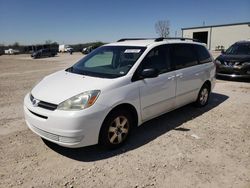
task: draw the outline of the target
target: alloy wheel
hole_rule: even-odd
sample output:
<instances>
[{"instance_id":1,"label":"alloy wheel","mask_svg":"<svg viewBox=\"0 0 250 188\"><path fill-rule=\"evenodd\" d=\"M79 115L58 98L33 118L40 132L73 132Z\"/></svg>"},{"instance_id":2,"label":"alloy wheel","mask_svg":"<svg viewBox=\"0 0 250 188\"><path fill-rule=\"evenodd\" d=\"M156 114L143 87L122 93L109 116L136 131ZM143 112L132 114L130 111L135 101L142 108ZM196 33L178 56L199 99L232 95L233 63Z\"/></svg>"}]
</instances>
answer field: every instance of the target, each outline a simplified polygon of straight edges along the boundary
<instances>
[{"instance_id":1,"label":"alloy wheel","mask_svg":"<svg viewBox=\"0 0 250 188\"><path fill-rule=\"evenodd\" d=\"M124 116L119 116L115 118L111 123L108 130L108 138L111 144L119 144L123 142L126 138L128 134L129 130L129 120Z\"/></svg>"},{"instance_id":2,"label":"alloy wheel","mask_svg":"<svg viewBox=\"0 0 250 188\"><path fill-rule=\"evenodd\" d=\"M203 88L200 94L200 101L201 105L207 104L205 103L207 102L209 93L207 88Z\"/></svg>"}]
</instances>

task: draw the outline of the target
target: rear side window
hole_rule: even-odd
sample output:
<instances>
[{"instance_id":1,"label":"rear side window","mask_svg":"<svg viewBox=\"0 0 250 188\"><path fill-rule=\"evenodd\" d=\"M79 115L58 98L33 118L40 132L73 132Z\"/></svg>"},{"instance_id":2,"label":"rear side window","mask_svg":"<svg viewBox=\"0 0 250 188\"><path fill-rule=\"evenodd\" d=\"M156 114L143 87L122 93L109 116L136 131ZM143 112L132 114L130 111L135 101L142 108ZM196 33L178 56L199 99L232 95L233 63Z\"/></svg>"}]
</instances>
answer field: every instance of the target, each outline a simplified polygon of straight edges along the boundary
<instances>
[{"instance_id":1,"label":"rear side window","mask_svg":"<svg viewBox=\"0 0 250 188\"><path fill-rule=\"evenodd\" d=\"M207 49L206 48L206 47L199 45L195 45L195 48L198 58L200 64L207 63L212 61L211 57Z\"/></svg>"},{"instance_id":2,"label":"rear side window","mask_svg":"<svg viewBox=\"0 0 250 188\"><path fill-rule=\"evenodd\" d=\"M173 63L174 61L175 69L180 69L192 66L199 64L198 63L195 52L194 53L194 48L192 44L172 44L171 47L171 58Z\"/></svg>"}]
</instances>

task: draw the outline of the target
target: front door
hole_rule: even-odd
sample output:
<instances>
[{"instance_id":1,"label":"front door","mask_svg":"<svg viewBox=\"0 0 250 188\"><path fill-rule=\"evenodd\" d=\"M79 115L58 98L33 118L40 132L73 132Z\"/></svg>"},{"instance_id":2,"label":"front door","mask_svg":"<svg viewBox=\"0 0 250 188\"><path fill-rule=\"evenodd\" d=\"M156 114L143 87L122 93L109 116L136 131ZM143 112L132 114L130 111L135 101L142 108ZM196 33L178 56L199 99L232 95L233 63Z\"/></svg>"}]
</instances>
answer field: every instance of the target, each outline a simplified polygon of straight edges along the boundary
<instances>
[{"instance_id":1,"label":"front door","mask_svg":"<svg viewBox=\"0 0 250 188\"><path fill-rule=\"evenodd\" d=\"M170 62L168 50L169 52L168 45L163 45L155 48L150 51L142 62L139 68L141 70L149 68L153 68L159 70L159 76L154 78L148 78L138 81L138 85L140 93L141 109L142 120L145 121L159 115L164 113L174 108L175 106L175 100L176 80L175 73L172 69Z\"/></svg>"}]
</instances>

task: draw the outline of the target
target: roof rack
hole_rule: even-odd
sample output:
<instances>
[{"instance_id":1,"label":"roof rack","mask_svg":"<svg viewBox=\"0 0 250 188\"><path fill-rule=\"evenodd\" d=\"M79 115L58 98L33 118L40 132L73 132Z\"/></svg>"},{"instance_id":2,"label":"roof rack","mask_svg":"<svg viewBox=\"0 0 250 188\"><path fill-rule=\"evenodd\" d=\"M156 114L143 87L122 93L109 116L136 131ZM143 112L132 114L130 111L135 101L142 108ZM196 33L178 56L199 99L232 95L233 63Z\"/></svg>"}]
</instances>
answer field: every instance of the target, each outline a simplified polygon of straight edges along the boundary
<instances>
[{"instance_id":1,"label":"roof rack","mask_svg":"<svg viewBox=\"0 0 250 188\"><path fill-rule=\"evenodd\" d=\"M197 42L201 42L200 40L191 38L174 37L173 37L161 37L157 38L123 38L117 41L118 42L128 41L133 40L154 40L155 42L159 42L165 40L165 39L168 40L183 40L181 41L189 40Z\"/></svg>"},{"instance_id":2,"label":"roof rack","mask_svg":"<svg viewBox=\"0 0 250 188\"><path fill-rule=\"evenodd\" d=\"M123 38L121 39L120 39L116 42L120 42L132 40L153 40L156 38Z\"/></svg>"},{"instance_id":3,"label":"roof rack","mask_svg":"<svg viewBox=\"0 0 250 188\"><path fill-rule=\"evenodd\" d=\"M157 38L156 37L155 42L159 42L165 40L163 39L172 40L183 40L181 41L189 40L197 42L201 42L201 41L197 39L189 38L175 37L165 37L167 38L163 37L159 37L161 38Z\"/></svg>"}]
</instances>

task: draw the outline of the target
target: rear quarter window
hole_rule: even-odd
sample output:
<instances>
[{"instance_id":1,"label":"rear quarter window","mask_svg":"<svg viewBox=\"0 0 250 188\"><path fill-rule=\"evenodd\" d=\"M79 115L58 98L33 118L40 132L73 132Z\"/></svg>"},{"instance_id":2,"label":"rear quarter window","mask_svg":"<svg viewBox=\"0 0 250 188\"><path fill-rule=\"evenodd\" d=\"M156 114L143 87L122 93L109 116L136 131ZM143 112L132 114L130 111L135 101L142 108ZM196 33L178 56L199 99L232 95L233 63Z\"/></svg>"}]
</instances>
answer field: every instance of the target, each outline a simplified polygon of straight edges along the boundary
<instances>
[{"instance_id":1,"label":"rear quarter window","mask_svg":"<svg viewBox=\"0 0 250 188\"><path fill-rule=\"evenodd\" d=\"M207 49L206 48L206 47L199 45L195 45L195 50L197 54L198 58L200 64L207 63L212 61L212 59Z\"/></svg>"}]
</instances>

